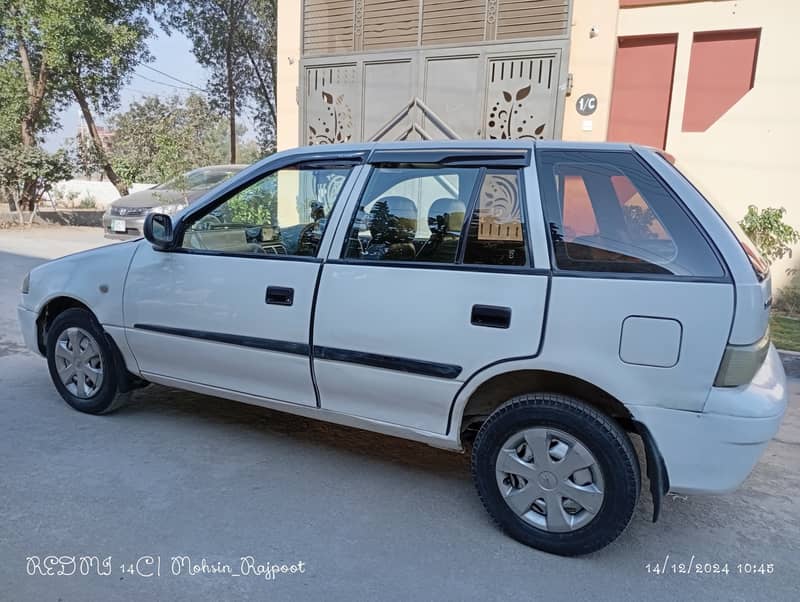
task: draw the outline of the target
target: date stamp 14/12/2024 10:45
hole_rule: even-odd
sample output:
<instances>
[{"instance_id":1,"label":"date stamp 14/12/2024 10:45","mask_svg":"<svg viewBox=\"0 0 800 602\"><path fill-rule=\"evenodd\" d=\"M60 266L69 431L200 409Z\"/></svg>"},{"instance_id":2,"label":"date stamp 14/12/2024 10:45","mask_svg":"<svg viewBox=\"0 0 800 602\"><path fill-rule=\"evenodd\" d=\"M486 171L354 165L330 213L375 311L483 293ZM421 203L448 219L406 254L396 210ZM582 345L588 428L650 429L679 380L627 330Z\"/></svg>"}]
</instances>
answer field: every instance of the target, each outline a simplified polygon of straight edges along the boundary
<instances>
[{"instance_id":1,"label":"date stamp 14/12/2024 10:45","mask_svg":"<svg viewBox=\"0 0 800 602\"><path fill-rule=\"evenodd\" d=\"M667 554L660 562L648 562L644 564L646 572L653 575L741 575L770 575L775 573L775 567L774 563L758 561L740 562L714 561L706 561L693 555L688 559L680 559Z\"/></svg>"}]
</instances>

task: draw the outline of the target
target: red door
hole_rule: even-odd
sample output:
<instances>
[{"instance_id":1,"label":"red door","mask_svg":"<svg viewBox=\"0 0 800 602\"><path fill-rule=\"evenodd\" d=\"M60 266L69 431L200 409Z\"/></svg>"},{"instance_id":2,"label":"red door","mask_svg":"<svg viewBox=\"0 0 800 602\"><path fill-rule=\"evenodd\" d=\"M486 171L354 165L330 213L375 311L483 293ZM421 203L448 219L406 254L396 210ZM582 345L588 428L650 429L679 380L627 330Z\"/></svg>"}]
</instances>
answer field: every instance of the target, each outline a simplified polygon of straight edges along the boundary
<instances>
[{"instance_id":1,"label":"red door","mask_svg":"<svg viewBox=\"0 0 800 602\"><path fill-rule=\"evenodd\" d=\"M633 142L661 148L665 148L672 90L677 34L659 36L624 37L619 39L616 60L612 94L608 135L608 141Z\"/></svg>"}]
</instances>

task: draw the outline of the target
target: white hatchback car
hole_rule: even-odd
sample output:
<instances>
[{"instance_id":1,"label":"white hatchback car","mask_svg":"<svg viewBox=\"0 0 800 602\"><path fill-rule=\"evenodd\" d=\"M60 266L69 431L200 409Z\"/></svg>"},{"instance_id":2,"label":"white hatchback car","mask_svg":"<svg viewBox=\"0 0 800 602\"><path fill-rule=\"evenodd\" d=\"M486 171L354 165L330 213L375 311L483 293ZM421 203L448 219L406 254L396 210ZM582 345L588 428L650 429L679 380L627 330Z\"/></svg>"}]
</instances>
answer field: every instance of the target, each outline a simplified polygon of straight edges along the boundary
<instances>
[{"instance_id":1,"label":"white hatchback car","mask_svg":"<svg viewBox=\"0 0 800 602\"><path fill-rule=\"evenodd\" d=\"M557 554L576 555L598 550L618 537L632 517L641 489L640 463L646 466L656 519L665 492L715 493L733 490L746 478L780 425L787 401L785 375L767 330L771 291L767 267L734 223L730 225L659 151L621 144L455 142L345 145L303 148L277 154L241 172L174 217L151 213L145 224L145 238L73 255L36 267L24 281L19 318L28 347L46 356L55 387L70 406L93 415L114 410L132 389L147 383L158 383L402 437L453 450L471 447L473 474L481 500L500 527L523 543ZM640 459L632 444L633 436L642 440Z\"/></svg>"}]
</instances>

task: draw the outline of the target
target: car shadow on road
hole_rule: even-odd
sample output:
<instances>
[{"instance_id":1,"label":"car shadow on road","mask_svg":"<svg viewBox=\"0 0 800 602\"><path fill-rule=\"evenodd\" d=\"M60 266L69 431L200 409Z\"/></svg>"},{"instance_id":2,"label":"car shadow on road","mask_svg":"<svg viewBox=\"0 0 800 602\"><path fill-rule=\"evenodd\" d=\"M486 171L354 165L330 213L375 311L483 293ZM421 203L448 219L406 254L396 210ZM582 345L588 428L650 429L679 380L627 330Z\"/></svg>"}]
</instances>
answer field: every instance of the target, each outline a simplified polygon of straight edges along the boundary
<instances>
[{"instance_id":1,"label":"car shadow on road","mask_svg":"<svg viewBox=\"0 0 800 602\"><path fill-rule=\"evenodd\" d=\"M192 422L201 421L207 424L232 425L268 438L274 435L287 436L302 446L325 447L337 452L410 468L436 477L456 480L471 488L470 459L469 453L455 453L412 441L317 420L228 400L156 385L151 385L134 393L132 402L118 411L119 415L152 413L158 416L169 415L174 418ZM646 536L652 516L652 503L644 466L642 466L643 488L632 527ZM474 501L475 519L491 522L476 495ZM637 452L643 452L638 438L634 437ZM682 508L686 510L686 498L681 500ZM681 527L682 518L672 526Z\"/></svg>"},{"instance_id":2,"label":"car shadow on road","mask_svg":"<svg viewBox=\"0 0 800 602\"><path fill-rule=\"evenodd\" d=\"M268 438L277 435L290 438L300 446L317 449L322 448L372 461L388 463L458 483L458 488L471 488L470 463L469 455L450 452L415 442L190 392L153 385L135 393L133 402L119 411L119 415L146 414L162 417L166 414L178 419L209 424L229 425ZM775 522L770 519L775 513L792 515L794 502L788 508L786 499L766 499L765 494L771 489L765 485L778 478L779 468L768 461L759 465L740 491L724 496L690 496L668 495L663 498L661 515L658 526L651 525L653 506L644 464L642 467L642 488L640 500L624 541L645 556L660 546L670 550L675 541L696 542L709 537L727 542L748 541L753 550L763 548L765 543L764 532L769 533L772 541L787 541L791 534L781 530L782 521ZM490 518L483 512L478 497L473 496L474 520L484 521L489 529ZM613 556L616 545L583 558ZM634 445L642 458L641 441L634 435Z\"/></svg>"},{"instance_id":3,"label":"car shadow on road","mask_svg":"<svg viewBox=\"0 0 800 602\"><path fill-rule=\"evenodd\" d=\"M248 429L268 436L275 433L290 437L300 443L334 448L338 451L417 468L443 476L469 479L469 456L435 448L416 442L304 417L228 400L156 385L151 385L134 393L132 403L120 409L117 413L166 412L181 418L228 424L235 424L237 428Z\"/></svg>"}]
</instances>

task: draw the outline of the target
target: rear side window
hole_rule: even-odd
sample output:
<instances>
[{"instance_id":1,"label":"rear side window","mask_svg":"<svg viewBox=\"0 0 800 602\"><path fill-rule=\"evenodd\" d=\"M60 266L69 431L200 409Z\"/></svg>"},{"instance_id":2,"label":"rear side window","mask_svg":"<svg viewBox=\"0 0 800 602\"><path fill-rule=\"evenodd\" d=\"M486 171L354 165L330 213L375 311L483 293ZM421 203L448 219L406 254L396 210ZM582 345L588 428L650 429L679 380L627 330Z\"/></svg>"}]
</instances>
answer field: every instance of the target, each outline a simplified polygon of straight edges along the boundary
<instances>
[{"instance_id":1,"label":"rear side window","mask_svg":"<svg viewBox=\"0 0 800 602\"><path fill-rule=\"evenodd\" d=\"M542 151L538 153L539 178L544 206L551 235L557 267L562 270L650 274L699 277L723 277L725 272L709 244L671 192L631 153L611 151L566 151Z\"/></svg>"},{"instance_id":2,"label":"rear side window","mask_svg":"<svg viewBox=\"0 0 800 602\"><path fill-rule=\"evenodd\" d=\"M521 196L519 174L515 171L493 171L486 173L479 192L476 206L470 222L469 231L464 257L465 264L522 266L526 265L523 205Z\"/></svg>"},{"instance_id":3,"label":"rear side window","mask_svg":"<svg viewBox=\"0 0 800 602\"><path fill-rule=\"evenodd\" d=\"M490 266L526 266L528 262L523 201L519 171L515 169L395 167L382 166L373 170L351 224L341 257L373 262L458 264Z\"/></svg>"}]
</instances>

